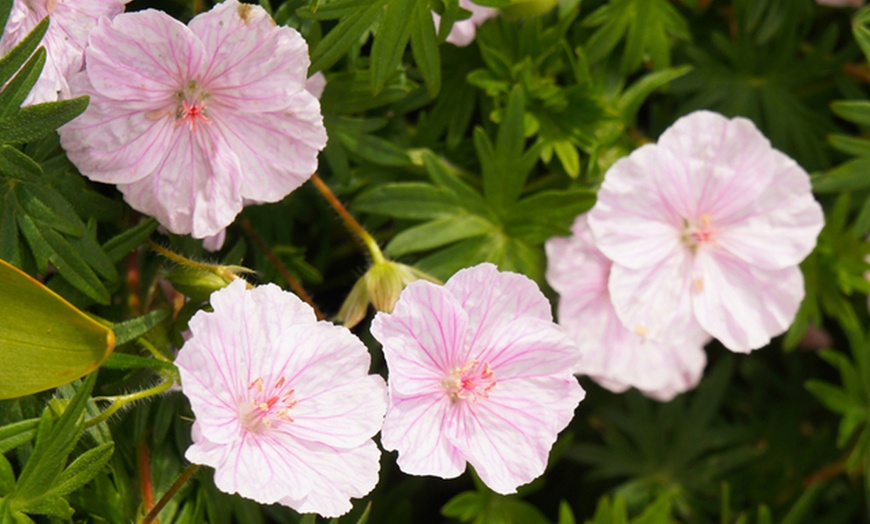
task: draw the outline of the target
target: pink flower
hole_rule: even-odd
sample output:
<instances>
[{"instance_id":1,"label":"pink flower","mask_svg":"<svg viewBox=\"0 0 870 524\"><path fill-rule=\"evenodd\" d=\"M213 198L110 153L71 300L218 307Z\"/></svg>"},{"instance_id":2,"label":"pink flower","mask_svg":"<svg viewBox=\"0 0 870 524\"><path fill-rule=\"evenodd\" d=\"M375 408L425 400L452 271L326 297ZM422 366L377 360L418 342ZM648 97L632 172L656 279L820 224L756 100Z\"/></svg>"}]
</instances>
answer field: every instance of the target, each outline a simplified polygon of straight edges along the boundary
<instances>
[{"instance_id":1,"label":"pink flower","mask_svg":"<svg viewBox=\"0 0 870 524\"><path fill-rule=\"evenodd\" d=\"M378 479L380 453L371 438L380 428L386 406L386 388L382 377L367 374L371 359L363 343L344 328L316 320L312 309L295 296L269 284L247 291L245 281L238 280L211 295L212 314L200 311L190 321L191 336L175 359L181 375L183 392L189 399L196 418L193 428L193 444L184 455L189 461L214 467L217 488L268 504L278 502L302 512L315 512L331 518L351 510L350 497L362 497L373 489Z\"/></svg>"},{"instance_id":2,"label":"pink flower","mask_svg":"<svg viewBox=\"0 0 870 524\"><path fill-rule=\"evenodd\" d=\"M545 245L548 261L546 280L560 295L558 314L559 323L573 337L582 353L580 373L587 375L607 389L619 393L633 386L650 397L664 401L695 387L701 378L707 360L703 347L709 338L698 326L673 326L664 333L666 341L653 340L631 331L622 325L611 303L607 286L612 264L595 246L585 215L580 215L572 226L573 235L568 238L551 238ZM684 298L682 319L691 318L688 297Z\"/></svg>"},{"instance_id":3,"label":"pink flower","mask_svg":"<svg viewBox=\"0 0 870 524\"><path fill-rule=\"evenodd\" d=\"M261 7L229 0L183 25L162 12L151 10L121 15L110 22L103 20L90 34L86 54L87 68L71 79L73 95L88 94L91 102L85 114L60 129L63 148L82 173L96 181L116 184L132 207L157 218L169 231L201 238L217 234L234 220L246 201L277 202L307 180L317 167L317 155L327 142L318 100L305 89L308 60L306 43L293 28L277 27Z\"/></svg>"},{"instance_id":4,"label":"pink flower","mask_svg":"<svg viewBox=\"0 0 870 524\"><path fill-rule=\"evenodd\" d=\"M46 59L42 73L33 89L25 100L24 105L55 101L60 98L70 98L70 89L67 80L72 74L81 70L84 64L83 54L88 34L100 17L113 17L122 12L128 0L15 0L4 32L0 40L0 56L4 55L24 39L37 24L46 16L50 16L49 28L41 43L46 49Z\"/></svg>"},{"instance_id":5,"label":"pink flower","mask_svg":"<svg viewBox=\"0 0 870 524\"><path fill-rule=\"evenodd\" d=\"M834 7L860 7L864 5L864 0L816 0L817 5L822 5Z\"/></svg>"},{"instance_id":6,"label":"pink flower","mask_svg":"<svg viewBox=\"0 0 870 524\"><path fill-rule=\"evenodd\" d=\"M481 25L487 20L497 15L498 11L494 8L477 5L470 0L459 0L460 7L471 12L471 16L469 18L455 22L452 27L446 41L460 47L468 46L474 39L476 35L476 28ZM440 27L441 16L433 12L436 27Z\"/></svg>"},{"instance_id":7,"label":"pink flower","mask_svg":"<svg viewBox=\"0 0 870 524\"><path fill-rule=\"evenodd\" d=\"M748 352L764 345L790 327L804 294L803 278L798 265L812 250L823 224L823 211L813 198L808 174L790 158L775 149L747 118L728 119L716 113L698 111L680 119L660 136L658 144L643 146L610 167L588 220L599 249L614 262L609 281L610 298L623 324L636 332L657 336L680 312L680 303L689 296L692 319L732 351Z\"/></svg>"},{"instance_id":8,"label":"pink flower","mask_svg":"<svg viewBox=\"0 0 870 524\"><path fill-rule=\"evenodd\" d=\"M389 370L389 406L382 433L382 444L386 450L399 450L398 464L402 472L451 478L461 475L469 461L485 484L498 493L508 494L542 474L557 433L567 426L585 393L571 374L578 367L579 353L565 333L552 322L549 303L533 282L520 274L499 272L493 264L482 264L456 273L443 287L427 281L414 281L403 291L391 314L377 313L370 331L382 345Z\"/></svg>"}]
</instances>

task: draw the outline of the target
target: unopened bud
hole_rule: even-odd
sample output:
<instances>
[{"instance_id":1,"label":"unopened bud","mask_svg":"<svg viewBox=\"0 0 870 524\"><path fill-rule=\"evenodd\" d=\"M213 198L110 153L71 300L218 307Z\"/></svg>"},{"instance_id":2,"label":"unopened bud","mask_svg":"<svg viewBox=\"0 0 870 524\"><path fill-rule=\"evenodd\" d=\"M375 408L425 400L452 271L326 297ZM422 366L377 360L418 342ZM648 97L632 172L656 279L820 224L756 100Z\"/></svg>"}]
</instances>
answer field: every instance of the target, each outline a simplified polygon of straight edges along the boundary
<instances>
[{"instance_id":1,"label":"unopened bud","mask_svg":"<svg viewBox=\"0 0 870 524\"><path fill-rule=\"evenodd\" d=\"M215 291L223 288L236 279L236 273L248 271L244 268L233 266L210 266L204 265L200 267L185 265L175 265L166 276L176 290L194 300L204 301Z\"/></svg>"},{"instance_id":2,"label":"unopened bud","mask_svg":"<svg viewBox=\"0 0 870 524\"><path fill-rule=\"evenodd\" d=\"M391 261L384 261L372 265L366 273L357 281L341 308L336 319L347 327L352 327L361 321L365 316L369 302L373 305L376 310L391 313L403 289L411 282L422 279L438 282L435 278L410 266Z\"/></svg>"}]
</instances>

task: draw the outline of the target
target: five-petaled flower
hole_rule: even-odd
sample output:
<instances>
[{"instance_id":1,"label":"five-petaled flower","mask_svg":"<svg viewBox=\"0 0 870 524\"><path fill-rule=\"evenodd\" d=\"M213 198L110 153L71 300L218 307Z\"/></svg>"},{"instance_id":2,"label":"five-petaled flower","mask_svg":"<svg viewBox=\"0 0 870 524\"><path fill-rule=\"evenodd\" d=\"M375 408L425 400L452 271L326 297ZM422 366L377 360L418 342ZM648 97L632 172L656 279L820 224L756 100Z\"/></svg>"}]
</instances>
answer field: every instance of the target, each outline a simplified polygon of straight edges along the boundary
<instances>
[{"instance_id":1,"label":"five-petaled flower","mask_svg":"<svg viewBox=\"0 0 870 524\"><path fill-rule=\"evenodd\" d=\"M443 287L427 281L411 282L402 293L391 314L377 313L370 331L382 344L389 371L389 406L381 437L385 450L399 450L398 465L404 473L456 478L470 462L484 483L496 492L507 494L542 474L557 433L567 426L584 394L573 374L579 363L579 349L552 320L549 303L532 280L518 274L498 271L492 264L483 264L457 272Z\"/></svg>"},{"instance_id":2,"label":"five-petaled flower","mask_svg":"<svg viewBox=\"0 0 870 524\"><path fill-rule=\"evenodd\" d=\"M728 119L713 112L699 111L682 118L663 133L657 144L648 144L616 162L607 172L588 220L598 247L613 263L608 286L612 301L623 325L656 338L682 312L680 305L689 296L691 317L732 351L747 352L762 346L789 328L804 295L803 277L798 265L812 250L825 220L820 206L813 198L808 174L794 161L774 148L749 120L742 118Z\"/></svg>"},{"instance_id":3,"label":"five-petaled flower","mask_svg":"<svg viewBox=\"0 0 870 524\"><path fill-rule=\"evenodd\" d=\"M318 99L305 89L308 64L307 45L295 29L277 26L261 7L228 0L183 25L162 12L151 10L119 15L110 22L103 19L87 38L86 69L71 78L72 95L89 94L91 103L85 113L60 129L62 144L72 162L91 180L116 184L132 207L157 218L169 231L201 238L219 233L234 220L246 202L276 202L306 181L317 168L317 154L327 143Z\"/></svg>"},{"instance_id":4,"label":"five-petaled flower","mask_svg":"<svg viewBox=\"0 0 870 524\"><path fill-rule=\"evenodd\" d=\"M223 491L242 495L266 504L278 502L302 512L315 512L330 518L351 510L350 498L366 496L377 484L380 452L371 438L380 429L386 407L386 387L381 377L367 374L371 359L364 344L344 327L316 320L312 309L295 296L269 284L247 291L244 281L238 280L211 295L212 313L200 311L190 320L190 337L175 360L182 378L182 390L189 399L196 418L193 428L193 444L184 455L191 462L215 467L215 484Z\"/></svg>"},{"instance_id":5,"label":"five-petaled flower","mask_svg":"<svg viewBox=\"0 0 870 524\"><path fill-rule=\"evenodd\" d=\"M45 63L41 74L34 87L24 101L24 105L53 101L70 97L69 77L83 68L84 62L84 50L89 32L94 28L101 17L111 18L123 12L124 6L129 0L15 0L4 31L0 39L0 56L4 55L24 39L37 24L46 16L50 16L50 25L41 43L46 51Z\"/></svg>"},{"instance_id":6,"label":"five-petaled flower","mask_svg":"<svg viewBox=\"0 0 870 524\"><path fill-rule=\"evenodd\" d=\"M692 321L688 295L684 297L677 323L663 332L663 340L655 340L630 330L622 325L612 305L607 287L612 264L596 247L587 223L587 214L575 218L570 238L551 238L545 245L548 260L546 277L549 284L559 293L558 322L575 340L582 353L580 373L589 376L604 387L615 392L622 392L631 387L635 387L649 397L664 401L695 387L700 380L707 359L703 347L710 337Z\"/></svg>"}]
</instances>

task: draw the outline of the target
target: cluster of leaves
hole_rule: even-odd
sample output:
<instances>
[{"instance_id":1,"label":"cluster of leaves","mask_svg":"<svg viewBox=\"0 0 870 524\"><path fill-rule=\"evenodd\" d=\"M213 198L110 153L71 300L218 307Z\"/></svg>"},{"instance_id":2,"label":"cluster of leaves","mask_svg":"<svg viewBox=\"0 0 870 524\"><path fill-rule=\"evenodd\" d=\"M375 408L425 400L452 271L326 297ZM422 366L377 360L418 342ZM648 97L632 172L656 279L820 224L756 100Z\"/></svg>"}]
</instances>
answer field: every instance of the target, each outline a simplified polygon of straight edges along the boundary
<instances>
[{"instance_id":1,"label":"cluster of leaves","mask_svg":"<svg viewBox=\"0 0 870 524\"><path fill-rule=\"evenodd\" d=\"M479 0L508 14L485 23L472 47L458 49L444 43L452 24L469 15L454 0L260 0L278 23L298 28L310 43L312 71L325 71L329 83L321 102L331 142L321 157L321 174L392 256L440 279L485 260L544 282L543 242L566 231L575 216L588 210L607 167L684 114L699 107L751 118L778 147L814 173L813 187L828 212L817 250L802 264L808 296L786 338L738 363L712 346L710 371L698 390L661 405L631 393L617 397L584 381L590 395L553 453L547 475L515 495L499 496L475 480L410 479L395 472L387 454L381 483L369 501L335 522L559 523L780 522L852 522L868 514L870 451L866 297L870 225L870 106L865 87L870 56L870 8L858 12L851 23L844 12L817 7L812 0L559 0ZM154 220L137 221L116 192L87 183L64 156L54 130L86 108L85 98L19 108L45 64L45 51L38 45L51 21L45 20L0 62L0 257L38 277L71 303L113 321L117 347L96 379L61 388L55 400L36 395L0 404L0 522L29 522L28 514L111 522L135 521L178 477L190 439L189 408L181 395L163 395L86 429L99 412L90 394L118 395L153 386L156 377L173 379L172 353L182 344L187 319L204 306L209 292L225 281L215 265L173 265L141 246L157 234ZM250 208L229 231L221 265L245 264L264 280L287 284L288 274L304 282L326 312L336 312L367 262L312 190L304 187L280 203ZM160 511L160 522L318 522L282 507L264 507L218 491L203 471ZM203 258L202 244L187 237L158 237L174 251ZM830 332L826 352L781 352L809 345L809 333ZM156 0L147 5L185 13L190 2ZM0 18L5 24L13 0L0 0ZM166 278L185 296L161 289ZM432 23L431 11L441 14L441 28ZM835 369L816 367L819 356ZM375 371L385 371L375 350Z\"/></svg>"}]
</instances>

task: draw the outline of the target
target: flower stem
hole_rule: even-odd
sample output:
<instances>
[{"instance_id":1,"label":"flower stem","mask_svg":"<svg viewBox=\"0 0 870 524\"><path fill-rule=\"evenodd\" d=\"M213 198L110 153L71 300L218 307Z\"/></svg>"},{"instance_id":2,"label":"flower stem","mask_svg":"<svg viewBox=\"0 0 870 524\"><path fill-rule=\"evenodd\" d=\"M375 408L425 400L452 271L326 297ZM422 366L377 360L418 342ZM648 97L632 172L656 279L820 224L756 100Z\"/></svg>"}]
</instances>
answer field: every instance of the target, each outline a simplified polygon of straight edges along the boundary
<instances>
[{"instance_id":1,"label":"flower stem","mask_svg":"<svg viewBox=\"0 0 870 524\"><path fill-rule=\"evenodd\" d=\"M141 524L152 524L156 519L159 513L179 490L192 476L200 466L196 464L190 464L155 505L151 509L141 522Z\"/></svg>"},{"instance_id":2,"label":"flower stem","mask_svg":"<svg viewBox=\"0 0 870 524\"><path fill-rule=\"evenodd\" d=\"M94 400L112 401L111 405L98 415L86 421L85 426L90 427L94 426L106 420L123 407L130 403L150 397L161 393L172 387L173 381L167 380L154 387L126 395L122 395L111 397L94 397Z\"/></svg>"},{"instance_id":3,"label":"flower stem","mask_svg":"<svg viewBox=\"0 0 870 524\"><path fill-rule=\"evenodd\" d=\"M220 266L216 266L197 262L174 252L166 248L151 240L148 240L148 244L151 248L167 258L179 264L211 273L215 273L230 280L235 280L239 278L236 274Z\"/></svg>"},{"instance_id":4,"label":"flower stem","mask_svg":"<svg viewBox=\"0 0 870 524\"><path fill-rule=\"evenodd\" d=\"M324 181L316 174L316 173L312 175L311 180L315 186L340 216L349 230L357 235L366 247L371 255L373 264L384 263L386 259L377 243L370 233L363 228L355 218L351 215Z\"/></svg>"},{"instance_id":5,"label":"flower stem","mask_svg":"<svg viewBox=\"0 0 870 524\"><path fill-rule=\"evenodd\" d=\"M248 235L293 289L297 295L313 309L318 320L324 320L326 317L314 302L298 280L293 276L284 264L271 249L257 232L253 228L247 218L242 217L240 223L242 227Z\"/></svg>"}]
</instances>

